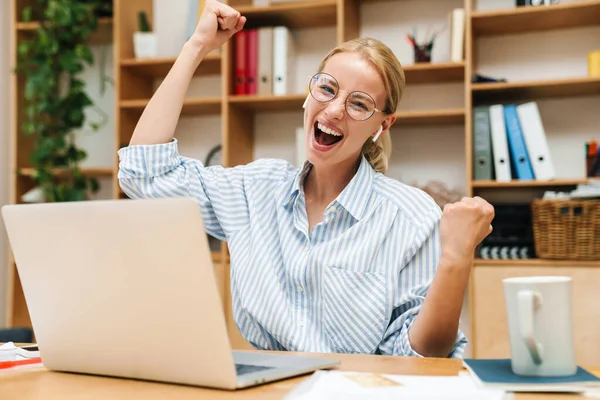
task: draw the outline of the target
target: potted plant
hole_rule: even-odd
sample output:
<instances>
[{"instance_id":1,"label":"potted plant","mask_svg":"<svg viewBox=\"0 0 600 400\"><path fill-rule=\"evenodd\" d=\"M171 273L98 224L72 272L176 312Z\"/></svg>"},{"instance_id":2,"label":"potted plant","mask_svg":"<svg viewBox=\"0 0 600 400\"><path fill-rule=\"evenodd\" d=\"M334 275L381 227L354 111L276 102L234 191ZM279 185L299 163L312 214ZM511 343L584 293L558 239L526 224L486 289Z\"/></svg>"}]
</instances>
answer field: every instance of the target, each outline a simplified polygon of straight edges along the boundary
<instances>
[{"instance_id":1,"label":"potted plant","mask_svg":"<svg viewBox=\"0 0 600 400\"><path fill-rule=\"evenodd\" d=\"M134 32L133 38L134 44L134 54L137 59L152 58L156 57L157 51L157 43L156 34L151 31L147 16L144 11L139 11L138 16L138 31Z\"/></svg>"},{"instance_id":2,"label":"potted plant","mask_svg":"<svg viewBox=\"0 0 600 400\"><path fill-rule=\"evenodd\" d=\"M33 178L39 200L53 202L86 200L90 194L98 191L99 183L95 178L85 176L81 171L79 165L87 156L86 152L75 144L75 133L87 124L96 130L100 127L99 123L86 121L85 110L95 105L85 91L85 82L78 77L86 65L93 65L94 59L91 50L85 43L88 38L98 27L98 7L102 4L101 0L82 2L78 0L63 0L59 1L39 0L23 10L22 21L30 21L33 14L40 25L30 36L19 41L15 72L25 78L23 120L19 133L33 136L33 149L29 156L34 170Z\"/></svg>"}]
</instances>

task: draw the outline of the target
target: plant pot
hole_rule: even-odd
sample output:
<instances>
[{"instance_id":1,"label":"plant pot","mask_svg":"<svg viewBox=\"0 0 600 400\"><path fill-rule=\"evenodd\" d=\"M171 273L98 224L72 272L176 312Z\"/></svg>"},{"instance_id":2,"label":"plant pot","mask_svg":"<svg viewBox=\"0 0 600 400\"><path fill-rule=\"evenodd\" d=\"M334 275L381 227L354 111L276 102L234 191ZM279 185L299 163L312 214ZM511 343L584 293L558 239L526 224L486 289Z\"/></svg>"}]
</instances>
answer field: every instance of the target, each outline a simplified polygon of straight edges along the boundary
<instances>
[{"instance_id":1,"label":"plant pot","mask_svg":"<svg viewBox=\"0 0 600 400\"><path fill-rule=\"evenodd\" d=\"M139 59L148 58L155 58L157 54L157 41L156 34L152 32L134 32L133 36L134 46L134 50L135 58Z\"/></svg>"}]
</instances>

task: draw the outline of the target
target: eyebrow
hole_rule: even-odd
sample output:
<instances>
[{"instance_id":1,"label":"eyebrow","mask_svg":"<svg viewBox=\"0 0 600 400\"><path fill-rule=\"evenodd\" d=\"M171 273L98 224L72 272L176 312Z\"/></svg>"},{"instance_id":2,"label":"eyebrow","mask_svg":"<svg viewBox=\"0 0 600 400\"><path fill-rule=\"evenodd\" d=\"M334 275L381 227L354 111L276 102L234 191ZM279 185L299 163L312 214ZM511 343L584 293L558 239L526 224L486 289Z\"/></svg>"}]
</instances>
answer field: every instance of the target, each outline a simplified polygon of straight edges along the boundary
<instances>
[{"instance_id":1,"label":"eyebrow","mask_svg":"<svg viewBox=\"0 0 600 400\"><path fill-rule=\"evenodd\" d=\"M329 77L325 76L325 81L333 86L338 89L339 89L339 87L336 81L333 79Z\"/></svg>"},{"instance_id":2,"label":"eyebrow","mask_svg":"<svg viewBox=\"0 0 600 400\"><path fill-rule=\"evenodd\" d=\"M356 91L352 93L354 98L358 98L364 100L368 100L373 101L371 97L368 95L362 92L360 92Z\"/></svg>"}]
</instances>

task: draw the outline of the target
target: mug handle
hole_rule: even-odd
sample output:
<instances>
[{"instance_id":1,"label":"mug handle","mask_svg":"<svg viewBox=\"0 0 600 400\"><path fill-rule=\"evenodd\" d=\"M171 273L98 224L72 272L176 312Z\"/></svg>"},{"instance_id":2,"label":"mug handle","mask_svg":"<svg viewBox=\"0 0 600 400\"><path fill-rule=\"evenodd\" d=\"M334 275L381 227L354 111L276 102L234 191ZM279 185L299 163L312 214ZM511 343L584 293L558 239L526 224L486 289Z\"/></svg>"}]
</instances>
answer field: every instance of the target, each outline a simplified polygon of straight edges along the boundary
<instances>
[{"instance_id":1,"label":"mug handle","mask_svg":"<svg viewBox=\"0 0 600 400\"><path fill-rule=\"evenodd\" d=\"M520 290L517 295L517 308L519 332L527 347L534 363L537 365L541 364L542 358L543 346L534 336L534 312L542 306L542 298L539 293L529 290Z\"/></svg>"}]
</instances>

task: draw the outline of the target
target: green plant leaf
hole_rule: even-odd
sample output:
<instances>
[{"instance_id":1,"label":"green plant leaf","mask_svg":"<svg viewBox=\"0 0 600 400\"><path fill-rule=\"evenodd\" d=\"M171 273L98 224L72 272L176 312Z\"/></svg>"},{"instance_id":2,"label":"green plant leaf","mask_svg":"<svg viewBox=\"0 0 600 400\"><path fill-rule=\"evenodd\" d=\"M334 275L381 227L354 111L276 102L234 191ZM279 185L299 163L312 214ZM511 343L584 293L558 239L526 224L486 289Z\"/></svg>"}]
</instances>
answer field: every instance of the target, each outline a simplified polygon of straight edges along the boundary
<instances>
[{"instance_id":1,"label":"green plant leaf","mask_svg":"<svg viewBox=\"0 0 600 400\"><path fill-rule=\"evenodd\" d=\"M31 6L25 6L22 12L22 20L25 22L30 22L31 20L31 16L32 10Z\"/></svg>"},{"instance_id":2,"label":"green plant leaf","mask_svg":"<svg viewBox=\"0 0 600 400\"><path fill-rule=\"evenodd\" d=\"M75 145L74 137L76 130L87 124L97 128L109 118L103 117L101 121L86 122L86 108L95 104L86 92L86 84L79 76L86 64L93 65L94 59L93 54L86 41L90 34L96 31L98 26L97 12L102 2L95 0L31 0L23 11L23 20L37 19L41 23L29 37L20 40L17 50L17 63L13 71L24 79L24 97L22 133L32 137L33 145L29 157L35 169L33 176L36 185L42 189L47 201L66 201L85 200L89 191L96 191L99 187L98 181L81 173L78 165L87 158L87 153ZM54 172L58 169L67 170L58 175Z\"/></svg>"}]
</instances>

